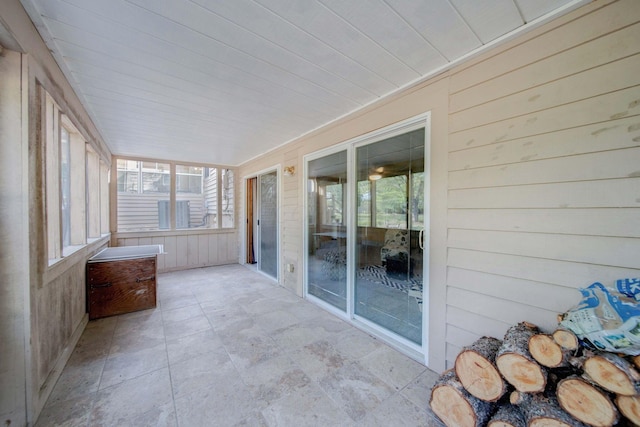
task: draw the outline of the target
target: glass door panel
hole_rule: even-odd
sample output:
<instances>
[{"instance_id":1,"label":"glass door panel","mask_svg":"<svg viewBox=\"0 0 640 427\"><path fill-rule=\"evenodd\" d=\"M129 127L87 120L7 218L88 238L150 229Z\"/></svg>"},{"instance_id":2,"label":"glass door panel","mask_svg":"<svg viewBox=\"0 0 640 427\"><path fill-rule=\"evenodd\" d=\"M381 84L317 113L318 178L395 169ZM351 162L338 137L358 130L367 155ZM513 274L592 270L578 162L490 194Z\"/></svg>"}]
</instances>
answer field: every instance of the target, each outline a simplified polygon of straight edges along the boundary
<instances>
[{"instance_id":1,"label":"glass door panel","mask_svg":"<svg viewBox=\"0 0 640 427\"><path fill-rule=\"evenodd\" d=\"M423 256L422 241L424 230L424 193L425 129L420 129L360 147L356 149L357 177L356 193L357 204L356 262L354 313L419 345L422 343L422 286Z\"/></svg>"},{"instance_id":2,"label":"glass door panel","mask_svg":"<svg viewBox=\"0 0 640 427\"><path fill-rule=\"evenodd\" d=\"M307 254L307 293L316 297L343 311L347 308L346 294L347 286L347 252L346 248L347 236L346 222L347 166L347 152L343 151L308 162L307 175L307 239L308 243Z\"/></svg>"},{"instance_id":3,"label":"glass door panel","mask_svg":"<svg viewBox=\"0 0 640 427\"><path fill-rule=\"evenodd\" d=\"M278 206L277 183L277 172L273 171L259 176L259 213L258 224L259 242L258 269L263 272L277 279L278 275Z\"/></svg>"}]
</instances>

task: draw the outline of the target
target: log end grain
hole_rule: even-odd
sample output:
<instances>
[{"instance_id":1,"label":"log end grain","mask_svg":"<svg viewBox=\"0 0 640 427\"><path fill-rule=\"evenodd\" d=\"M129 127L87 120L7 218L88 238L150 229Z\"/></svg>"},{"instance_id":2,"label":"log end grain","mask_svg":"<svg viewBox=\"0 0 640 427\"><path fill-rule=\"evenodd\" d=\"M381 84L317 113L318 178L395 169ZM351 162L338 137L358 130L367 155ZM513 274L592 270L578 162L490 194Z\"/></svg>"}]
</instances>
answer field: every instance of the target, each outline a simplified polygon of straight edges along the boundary
<instances>
[{"instance_id":1,"label":"log end grain","mask_svg":"<svg viewBox=\"0 0 640 427\"><path fill-rule=\"evenodd\" d=\"M456 390L449 387L443 386L436 389L432 392L430 405L433 411L444 424L449 427L458 426L476 426L476 416L470 403Z\"/></svg>"},{"instance_id":2,"label":"log end grain","mask_svg":"<svg viewBox=\"0 0 640 427\"><path fill-rule=\"evenodd\" d=\"M638 394L638 374L634 367L624 359L612 354L607 353L604 353L587 358L582 365L586 376L605 389L612 392L620 395L633 396Z\"/></svg>"},{"instance_id":3,"label":"log end grain","mask_svg":"<svg viewBox=\"0 0 640 427\"><path fill-rule=\"evenodd\" d=\"M434 413L443 423L449 427L478 427L486 424L493 410L493 404L476 398L466 391L455 374L453 369L444 372L436 382L431 392L430 405L431 409Z\"/></svg>"},{"instance_id":4,"label":"log end grain","mask_svg":"<svg viewBox=\"0 0 640 427\"><path fill-rule=\"evenodd\" d=\"M505 353L496 358L496 364L500 372L508 382L514 386L517 391L524 392L540 392L544 390L546 385L546 375L540 365L526 357L520 354L512 353Z\"/></svg>"},{"instance_id":5,"label":"log end grain","mask_svg":"<svg viewBox=\"0 0 640 427\"><path fill-rule=\"evenodd\" d=\"M543 366L554 368L560 366L564 363L564 357L562 349L560 345L556 343L552 337L544 334L537 334L530 337L529 342L529 351L534 359Z\"/></svg>"},{"instance_id":6,"label":"log end grain","mask_svg":"<svg viewBox=\"0 0 640 427\"><path fill-rule=\"evenodd\" d=\"M557 398L561 408L578 420L595 427L607 427L612 426L618 422L619 418L618 411L606 394L592 385L581 379L576 377L571 377L561 380L558 384L556 390Z\"/></svg>"},{"instance_id":7,"label":"log end grain","mask_svg":"<svg viewBox=\"0 0 640 427\"><path fill-rule=\"evenodd\" d=\"M635 425L640 425L640 396L617 396L615 402L619 410L622 414L625 417Z\"/></svg>"},{"instance_id":8,"label":"log end grain","mask_svg":"<svg viewBox=\"0 0 640 427\"><path fill-rule=\"evenodd\" d=\"M558 329L553 332L552 336L555 342L563 348L567 350L575 350L579 348L579 341L576 335L572 331L565 329Z\"/></svg>"},{"instance_id":9,"label":"log end grain","mask_svg":"<svg viewBox=\"0 0 640 427\"><path fill-rule=\"evenodd\" d=\"M462 384L469 393L480 399L487 401L496 401L506 392L506 386L502 378L495 365L481 355L473 351L463 351L458 356L455 363L455 371Z\"/></svg>"}]
</instances>

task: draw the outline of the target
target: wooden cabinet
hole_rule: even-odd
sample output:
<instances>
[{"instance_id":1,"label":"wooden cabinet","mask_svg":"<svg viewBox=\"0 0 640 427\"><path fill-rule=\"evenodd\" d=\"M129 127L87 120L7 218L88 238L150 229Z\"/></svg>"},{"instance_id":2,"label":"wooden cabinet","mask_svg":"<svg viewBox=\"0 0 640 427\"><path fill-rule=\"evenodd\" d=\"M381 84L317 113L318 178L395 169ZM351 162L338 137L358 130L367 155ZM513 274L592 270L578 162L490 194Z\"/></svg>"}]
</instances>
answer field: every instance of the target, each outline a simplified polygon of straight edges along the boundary
<instances>
[{"instance_id":1,"label":"wooden cabinet","mask_svg":"<svg viewBox=\"0 0 640 427\"><path fill-rule=\"evenodd\" d=\"M89 320L147 309L156 307L156 278L157 272L156 255L127 259L105 259L89 260L86 267L87 283L87 300Z\"/></svg>"}]
</instances>

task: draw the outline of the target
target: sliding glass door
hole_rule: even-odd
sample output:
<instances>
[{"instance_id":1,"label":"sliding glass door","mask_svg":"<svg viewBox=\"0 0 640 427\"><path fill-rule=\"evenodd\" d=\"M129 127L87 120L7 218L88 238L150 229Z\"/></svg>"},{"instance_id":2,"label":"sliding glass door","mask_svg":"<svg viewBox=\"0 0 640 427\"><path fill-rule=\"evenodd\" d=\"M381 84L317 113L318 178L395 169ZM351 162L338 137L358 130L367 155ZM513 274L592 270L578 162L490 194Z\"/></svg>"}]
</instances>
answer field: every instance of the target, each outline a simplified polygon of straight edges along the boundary
<instances>
[{"instance_id":1,"label":"sliding glass door","mask_svg":"<svg viewBox=\"0 0 640 427\"><path fill-rule=\"evenodd\" d=\"M428 184L426 131L428 123L428 114L349 142L336 149L307 156L306 163L305 283L307 296L343 313L355 323L360 325L412 352L424 347L423 317L423 278L428 270L428 255L425 243L428 239L428 210L425 204L429 193Z\"/></svg>"},{"instance_id":2,"label":"sliding glass door","mask_svg":"<svg viewBox=\"0 0 640 427\"><path fill-rule=\"evenodd\" d=\"M354 304L354 313L418 345L422 344L422 315L424 216L425 129L419 129L414 131L358 147L356 151L357 177L356 195L357 205L356 266Z\"/></svg>"},{"instance_id":3,"label":"sliding glass door","mask_svg":"<svg viewBox=\"0 0 640 427\"><path fill-rule=\"evenodd\" d=\"M347 187L347 150L309 161L307 168L307 234L308 238L307 257L307 293L343 311L347 310L347 231L346 227L347 215Z\"/></svg>"}]
</instances>

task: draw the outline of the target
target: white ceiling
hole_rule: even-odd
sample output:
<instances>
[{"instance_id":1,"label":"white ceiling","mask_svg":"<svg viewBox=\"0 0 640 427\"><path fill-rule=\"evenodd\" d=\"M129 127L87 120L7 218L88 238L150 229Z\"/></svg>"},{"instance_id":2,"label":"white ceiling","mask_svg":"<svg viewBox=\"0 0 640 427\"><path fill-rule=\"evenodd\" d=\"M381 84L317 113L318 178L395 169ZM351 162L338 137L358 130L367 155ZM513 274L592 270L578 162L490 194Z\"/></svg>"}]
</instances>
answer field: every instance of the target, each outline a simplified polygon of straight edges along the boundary
<instances>
[{"instance_id":1,"label":"white ceiling","mask_svg":"<svg viewBox=\"0 0 640 427\"><path fill-rule=\"evenodd\" d=\"M237 165L394 92L426 78L500 40L584 4L583 0L82 0L20 0L114 154L196 162Z\"/></svg>"}]
</instances>

